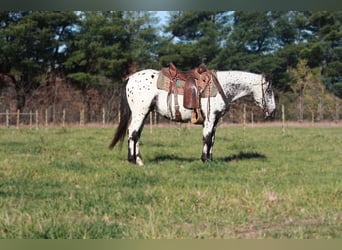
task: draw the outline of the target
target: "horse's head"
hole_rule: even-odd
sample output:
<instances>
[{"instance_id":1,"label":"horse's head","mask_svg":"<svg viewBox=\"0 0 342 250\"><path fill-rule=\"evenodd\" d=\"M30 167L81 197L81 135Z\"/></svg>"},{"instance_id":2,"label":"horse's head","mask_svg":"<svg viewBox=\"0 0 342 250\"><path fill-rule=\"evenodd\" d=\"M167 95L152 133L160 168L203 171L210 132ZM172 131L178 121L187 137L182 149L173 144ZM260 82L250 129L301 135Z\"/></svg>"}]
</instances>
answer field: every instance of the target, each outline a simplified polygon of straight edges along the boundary
<instances>
[{"instance_id":1,"label":"horse's head","mask_svg":"<svg viewBox=\"0 0 342 250\"><path fill-rule=\"evenodd\" d=\"M275 104L275 99L274 94L271 83L270 82L265 76L261 76L261 86L257 87L256 87L254 95L254 97L258 106L262 108L264 112L266 117L267 117L271 116L274 112L276 107Z\"/></svg>"}]
</instances>

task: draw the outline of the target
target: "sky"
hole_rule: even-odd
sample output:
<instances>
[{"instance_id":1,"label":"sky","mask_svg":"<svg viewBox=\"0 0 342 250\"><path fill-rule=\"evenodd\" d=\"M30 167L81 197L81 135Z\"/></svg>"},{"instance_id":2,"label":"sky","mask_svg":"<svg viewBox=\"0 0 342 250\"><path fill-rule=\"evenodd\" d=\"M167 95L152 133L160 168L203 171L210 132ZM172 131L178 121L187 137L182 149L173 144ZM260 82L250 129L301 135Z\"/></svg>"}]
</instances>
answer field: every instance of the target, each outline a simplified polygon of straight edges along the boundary
<instances>
[{"instance_id":1,"label":"sky","mask_svg":"<svg viewBox=\"0 0 342 250\"><path fill-rule=\"evenodd\" d=\"M169 14L169 11L156 11L156 16L160 18L160 22L159 23L161 26L166 24L167 23L167 19Z\"/></svg>"}]
</instances>

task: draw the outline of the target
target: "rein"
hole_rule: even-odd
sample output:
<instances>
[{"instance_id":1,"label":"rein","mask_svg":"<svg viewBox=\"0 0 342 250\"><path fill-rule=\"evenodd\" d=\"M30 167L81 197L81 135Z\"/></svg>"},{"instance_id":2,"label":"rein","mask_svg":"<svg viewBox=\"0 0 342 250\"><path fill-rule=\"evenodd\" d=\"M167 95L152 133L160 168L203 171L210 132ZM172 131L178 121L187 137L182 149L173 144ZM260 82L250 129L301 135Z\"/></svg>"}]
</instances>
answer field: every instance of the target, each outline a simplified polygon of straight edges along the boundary
<instances>
[{"instance_id":1,"label":"rein","mask_svg":"<svg viewBox=\"0 0 342 250\"><path fill-rule=\"evenodd\" d=\"M267 80L266 79L263 74L262 76L261 79L261 86L262 96L262 100L263 112L267 114L269 111L267 107L266 96L265 98L266 94L266 93L271 86L270 82L265 90L264 89L264 85L267 84L267 81L263 81L264 79Z\"/></svg>"},{"instance_id":2,"label":"rein","mask_svg":"<svg viewBox=\"0 0 342 250\"><path fill-rule=\"evenodd\" d=\"M224 92L220 83L215 74L212 74L215 72L213 71L212 70L211 74L213 81L218 90L218 91L220 94L222 98L225 103L226 107L226 110L230 105L230 103Z\"/></svg>"}]
</instances>

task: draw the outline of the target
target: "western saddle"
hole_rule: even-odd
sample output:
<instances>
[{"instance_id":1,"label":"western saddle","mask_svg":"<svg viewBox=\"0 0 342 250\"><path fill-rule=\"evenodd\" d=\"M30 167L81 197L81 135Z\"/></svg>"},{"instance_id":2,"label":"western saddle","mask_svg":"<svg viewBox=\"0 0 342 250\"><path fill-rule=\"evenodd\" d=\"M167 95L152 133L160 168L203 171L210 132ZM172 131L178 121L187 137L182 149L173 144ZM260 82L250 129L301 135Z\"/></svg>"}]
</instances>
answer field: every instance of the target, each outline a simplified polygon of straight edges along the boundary
<instances>
[{"instance_id":1,"label":"western saddle","mask_svg":"<svg viewBox=\"0 0 342 250\"><path fill-rule=\"evenodd\" d=\"M170 63L169 67L162 68L162 73L170 79L167 101L169 110L171 110L171 94L174 94L175 115L176 121L181 121L182 119L179 109L178 98L178 94L177 79L185 82L183 89L184 98L183 99L183 106L188 109L192 109L193 111L191 119L191 122L195 124L203 124L204 119L203 114L201 110L201 100L202 94L209 85L212 78L212 71L208 71L206 66L202 63L199 67L189 71L185 72L179 71L173 63Z\"/></svg>"}]
</instances>

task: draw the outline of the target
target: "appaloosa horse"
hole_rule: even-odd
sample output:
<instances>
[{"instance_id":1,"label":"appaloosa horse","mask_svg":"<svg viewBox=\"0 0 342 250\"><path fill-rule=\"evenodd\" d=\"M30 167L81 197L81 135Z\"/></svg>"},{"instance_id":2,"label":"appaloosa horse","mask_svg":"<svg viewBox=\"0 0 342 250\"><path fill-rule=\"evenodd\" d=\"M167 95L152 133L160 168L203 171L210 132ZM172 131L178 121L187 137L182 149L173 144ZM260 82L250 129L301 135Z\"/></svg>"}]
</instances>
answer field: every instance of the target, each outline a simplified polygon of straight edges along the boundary
<instances>
[{"instance_id":1,"label":"appaloosa horse","mask_svg":"<svg viewBox=\"0 0 342 250\"><path fill-rule=\"evenodd\" d=\"M151 110L155 109L161 115L176 122L174 98L171 98L172 103L170 107L167 102L169 93L167 91L157 88L158 77L161 71L150 69L146 69L133 74L126 80L120 108L121 119L113 139L109 147L111 150L120 140L122 143L128 128L128 161L142 166L143 163L139 147L139 139L143 128L144 120ZM240 71L217 71L214 78L220 84L222 93L215 96L201 99L201 109L204 118L203 125L203 146L201 160L204 161L211 161L216 127L219 120L229 109L231 102L247 95L253 95L256 104L261 107L267 116L271 114L275 109L275 103L274 94L270 84L263 75ZM183 95L177 95L178 101L177 110L180 112L182 121L186 122L190 120L194 111L183 107Z\"/></svg>"}]
</instances>

